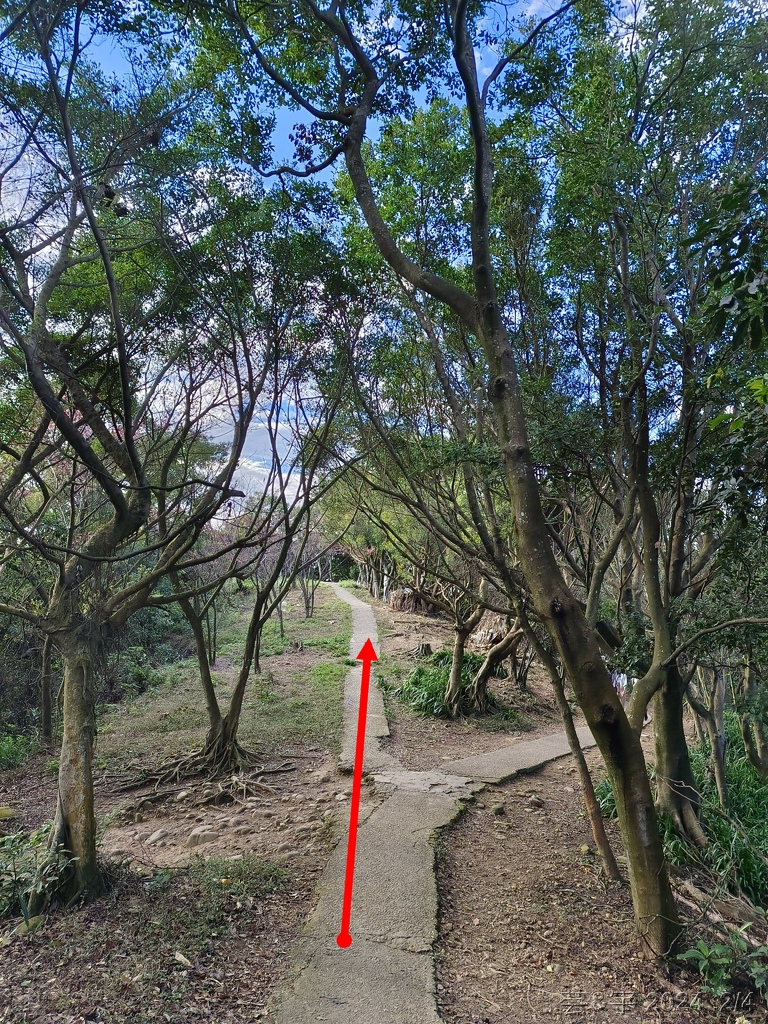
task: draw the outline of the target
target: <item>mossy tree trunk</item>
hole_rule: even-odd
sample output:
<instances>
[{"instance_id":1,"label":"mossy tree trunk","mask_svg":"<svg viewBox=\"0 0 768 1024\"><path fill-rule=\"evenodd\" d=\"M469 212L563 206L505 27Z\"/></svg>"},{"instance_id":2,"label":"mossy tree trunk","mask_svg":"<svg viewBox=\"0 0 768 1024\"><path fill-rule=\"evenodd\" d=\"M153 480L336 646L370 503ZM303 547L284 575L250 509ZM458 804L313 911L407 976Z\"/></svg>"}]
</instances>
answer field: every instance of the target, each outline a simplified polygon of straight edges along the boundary
<instances>
[{"instance_id":1,"label":"mossy tree trunk","mask_svg":"<svg viewBox=\"0 0 768 1024\"><path fill-rule=\"evenodd\" d=\"M92 763L96 731L94 692L93 652L86 632L82 627L57 634L57 645L62 655L64 704L62 741L59 762L57 806L50 843L51 851L60 846L67 852L69 862L58 893L65 901L78 897L88 898L102 890L102 878L97 859L97 836L94 806Z\"/></svg>"}]
</instances>

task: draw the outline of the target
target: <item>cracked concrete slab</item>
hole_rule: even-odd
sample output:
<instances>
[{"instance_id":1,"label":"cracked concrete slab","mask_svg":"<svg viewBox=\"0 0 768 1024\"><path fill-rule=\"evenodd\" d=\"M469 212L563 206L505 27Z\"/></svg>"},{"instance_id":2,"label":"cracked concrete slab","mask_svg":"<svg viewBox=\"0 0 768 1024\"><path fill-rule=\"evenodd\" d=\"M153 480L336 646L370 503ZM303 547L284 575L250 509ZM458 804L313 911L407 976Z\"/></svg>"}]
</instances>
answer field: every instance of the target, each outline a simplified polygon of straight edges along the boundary
<instances>
[{"instance_id":1,"label":"cracked concrete slab","mask_svg":"<svg viewBox=\"0 0 768 1024\"><path fill-rule=\"evenodd\" d=\"M335 944L340 925L347 843L337 845L319 887L318 905L294 954L295 972L275 1018L278 1024L308 1024L315 1021L363 1024L425 1024L439 1021L435 1009L432 949L436 938L437 898L432 838L437 829L446 825L457 815L460 806L452 795L395 791L359 828L351 922L352 946L342 950Z\"/></svg>"},{"instance_id":2,"label":"cracked concrete slab","mask_svg":"<svg viewBox=\"0 0 768 1024\"><path fill-rule=\"evenodd\" d=\"M297 977L276 1018L279 1024L393 1024L441 1024L435 1008L433 992L434 985L431 953L414 954L364 937L358 937L350 948L342 950L337 947L309 960Z\"/></svg>"},{"instance_id":3,"label":"cracked concrete slab","mask_svg":"<svg viewBox=\"0 0 768 1024\"><path fill-rule=\"evenodd\" d=\"M526 741L514 741L492 752L463 758L445 763L442 768L445 772L468 777L486 783L498 783L508 780L521 771L531 771L542 766L550 761L571 754L564 732L560 732ZM584 750L596 744L588 728L582 727L576 730L581 745Z\"/></svg>"},{"instance_id":4,"label":"cracked concrete slab","mask_svg":"<svg viewBox=\"0 0 768 1024\"><path fill-rule=\"evenodd\" d=\"M455 775L450 775L437 771L411 771L404 769L376 772L372 777L377 785L377 792L380 786L391 786L398 790L405 791L450 795L460 799L467 798L478 789L482 787L482 783L473 782L471 778Z\"/></svg>"}]
</instances>

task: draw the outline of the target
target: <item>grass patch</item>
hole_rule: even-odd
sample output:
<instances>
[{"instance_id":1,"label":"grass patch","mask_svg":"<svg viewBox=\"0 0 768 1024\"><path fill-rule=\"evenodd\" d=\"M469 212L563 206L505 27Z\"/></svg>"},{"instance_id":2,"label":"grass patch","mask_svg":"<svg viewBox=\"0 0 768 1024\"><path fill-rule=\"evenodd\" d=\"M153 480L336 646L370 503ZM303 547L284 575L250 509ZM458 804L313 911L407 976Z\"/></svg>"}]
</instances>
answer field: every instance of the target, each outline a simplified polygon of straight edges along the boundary
<instances>
[{"instance_id":1,"label":"grass patch","mask_svg":"<svg viewBox=\"0 0 768 1024\"><path fill-rule=\"evenodd\" d=\"M285 637L281 637L277 618L265 624L261 648L262 673L251 674L243 707L239 738L245 747L268 754L300 741L325 747L330 739L340 747L343 660L348 657L352 610L325 585L317 590L314 617L306 620L299 592L292 592L284 602ZM208 722L195 658L166 669L164 683L127 704L111 706L100 715L98 753L106 764L134 765L179 756L202 746ZM253 600L251 593L230 595L219 611L218 658L212 673L219 703L225 711L237 676Z\"/></svg>"},{"instance_id":2,"label":"grass patch","mask_svg":"<svg viewBox=\"0 0 768 1024\"><path fill-rule=\"evenodd\" d=\"M358 581L347 579L345 580L338 581L338 585L343 588L350 591L368 591Z\"/></svg>"},{"instance_id":3,"label":"grass patch","mask_svg":"<svg viewBox=\"0 0 768 1024\"><path fill-rule=\"evenodd\" d=\"M346 672L345 664L334 664L324 663L314 666L310 671L310 680L313 685L321 687L334 687L338 688L345 678Z\"/></svg>"},{"instance_id":4,"label":"grass patch","mask_svg":"<svg viewBox=\"0 0 768 1024\"><path fill-rule=\"evenodd\" d=\"M351 632L351 608L337 599L330 588L321 586L316 593L315 613L310 619L304 618L302 603L295 600L288 602L285 617L286 634L295 646L278 660L273 661L249 688L244 709L242 737L244 744L264 749L274 749L296 743L305 743L340 751L342 726L343 681L346 674ZM291 663L291 657L305 667L295 668ZM332 655L332 660L322 659L324 654Z\"/></svg>"},{"instance_id":5,"label":"grass patch","mask_svg":"<svg viewBox=\"0 0 768 1024\"><path fill-rule=\"evenodd\" d=\"M24 763L35 749L36 743L34 737L12 733L0 737L0 770L7 770L18 766Z\"/></svg>"},{"instance_id":6,"label":"grass patch","mask_svg":"<svg viewBox=\"0 0 768 1024\"><path fill-rule=\"evenodd\" d=\"M144 954L143 972L167 972L167 963L178 950L191 960L208 949L214 939L234 930L237 919L249 912L270 894L283 890L289 883L291 876L284 866L252 856L236 860L197 857L185 871L162 869L148 881L140 882L131 877L119 880L112 894L114 899L127 899L120 945L127 956ZM148 962L145 955L147 947L153 950L152 960ZM95 944L99 942L98 928L90 940Z\"/></svg>"}]
</instances>

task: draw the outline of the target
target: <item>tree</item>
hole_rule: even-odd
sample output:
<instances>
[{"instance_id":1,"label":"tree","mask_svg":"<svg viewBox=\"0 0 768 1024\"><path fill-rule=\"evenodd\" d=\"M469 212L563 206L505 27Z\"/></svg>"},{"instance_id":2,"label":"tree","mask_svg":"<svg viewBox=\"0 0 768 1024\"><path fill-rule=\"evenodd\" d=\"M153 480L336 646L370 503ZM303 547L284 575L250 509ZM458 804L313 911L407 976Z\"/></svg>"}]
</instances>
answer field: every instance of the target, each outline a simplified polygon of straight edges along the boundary
<instances>
[{"instance_id":1,"label":"tree","mask_svg":"<svg viewBox=\"0 0 768 1024\"><path fill-rule=\"evenodd\" d=\"M182 82L165 78L148 86L139 78L133 91L107 82L85 55L91 28L102 12L67 2L49 11L27 7L6 29L0 95L8 133L2 174L15 187L0 224L0 340L7 373L4 397L27 413L14 447L3 450L11 464L2 485L0 509L13 563L38 559L41 585L23 604L2 605L2 611L33 623L55 642L63 663L63 728L57 806L50 847L67 851L67 872L60 885L64 898L94 893L100 885L93 800L92 761L95 734L94 645L147 603L159 581L198 562L194 546L204 527L238 494L233 478L257 404L261 360L270 354L256 345L247 320L235 316L238 282L219 273L213 297L186 288L178 262L193 258L173 220L193 189L197 168L191 168L189 191L175 166L171 172L159 140L183 152L193 97ZM212 446L205 434L214 421L228 440Z\"/></svg>"},{"instance_id":2,"label":"tree","mask_svg":"<svg viewBox=\"0 0 768 1024\"><path fill-rule=\"evenodd\" d=\"M488 117L493 84L509 64L516 47L505 39L506 54L483 85L479 81L473 36L481 13L460 2L448 4L445 20L428 4L417 12L392 5L389 18L371 23L368 10L353 10L335 3L325 10L310 3L255 13L230 3L226 14L241 33L246 52L284 98L315 118L313 141L324 147L323 164L342 152L356 200L379 252L395 273L420 294L428 294L450 310L462 327L478 339L485 361L485 380L495 421L515 520L516 550L536 614L547 629L605 759L614 786L621 828L628 854L637 925L645 948L656 955L665 954L677 940L679 925L668 881L641 746L623 711L601 657L596 637L564 580L551 547L530 448L516 361L498 291L489 215L493 198L493 142ZM385 218L368 173L364 140L370 119L393 109L398 103L412 104L416 87L432 88L440 80L454 89L464 102L472 147L472 177L464 184L471 199L471 215L466 234L466 277L459 281L450 267L426 267L412 258ZM523 47L534 40L545 28L544 22L533 29Z\"/></svg>"}]
</instances>

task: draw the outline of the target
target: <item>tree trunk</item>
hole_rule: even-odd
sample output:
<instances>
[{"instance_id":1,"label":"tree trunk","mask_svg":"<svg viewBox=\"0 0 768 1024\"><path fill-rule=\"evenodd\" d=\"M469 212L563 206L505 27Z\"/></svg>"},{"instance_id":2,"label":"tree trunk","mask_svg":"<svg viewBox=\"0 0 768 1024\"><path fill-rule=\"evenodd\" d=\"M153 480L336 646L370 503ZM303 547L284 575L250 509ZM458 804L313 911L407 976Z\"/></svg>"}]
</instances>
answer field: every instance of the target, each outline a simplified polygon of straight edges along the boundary
<instances>
[{"instance_id":1,"label":"tree trunk","mask_svg":"<svg viewBox=\"0 0 768 1024\"><path fill-rule=\"evenodd\" d=\"M217 650L217 611L215 599L207 609L205 618L206 627L207 652L210 665L214 666L216 662Z\"/></svg>"},{"instance_id":2,"label":"tree trunk","mask_svg":"<svg viewBox=\"0 0 768 1024\"><path fill-rule=\"evenodd\" d=\"M550 674L569 746L577 766L585 808L596 846L600 854L606 876L614 880L621 880L621 875L614 854L607 836L599 804L596 798L590 772L576 730L571 710L565 695L562 678L556 670Z\"/></svg>"},{"instance_id":3,"label":"tree trunk","mask_svg":"<svg viewBox=\"0 0 768 1024\"><path fill-rule=\"evenodd\" d=\"M52 670L51 666L52 656L52 638L46 634L43 645L41 660L41 742L44 747L50 748L53 740L52 721Z\"/></svg>"},{"instance_id":4,"label":"tree trunk","mask_svg":"<svg viewBox=\"0 0 768 1024\"><path fill-rule=\"evenodd\" d=\"M211 673L208 651L208 645L201 617L196 612L191 602L185 598L181 598L179 604L192 630L201 682L204 692L210 728L212 732L218 729L222 720L221 710L216 695Z\"/></svg>"},{"instance_id":5,"label":"tree trunk","mask_svg":"<svg viewBox=\"0 0 768 1024\"><path fill-rule=\"evenodd\" d=\"M709 700L710 714L706 721L710 744L710 762L715 779L719 802L723 811L727 811L728 803L727 785L725 764L726 740L724 725L725 684L722 670L717 667L709 669L711 673L711 683L709 687Z\"/></svg>"},{"instance_id":6,"label":"tree trunk","mask_svg":"<svg viewBox=\"0 0 768 1024\"><path fill-rule=\"evenodd\" d=\"M77 898L90 898L101 891L103 883L97 860L92 768L93 751L96 733L94 698L93 654L88 640L74 629L57 634L57 645L62 655L64 682L63 733L59 762L57 807L49 848L52 854L58 846L67 852L68 868L62 878L58 894L67 902ZM39 912L47 895L42 893L35 905L30 904L30 913Z\"/></svg>"},{"instance_id":7,"label":"tree trunk","mask_svg":"<svg viewBox=\"0 0 768 1024\"><path fill-rule=\"evenodd\" d=\"M451 308L481 343L488 366L488 395L493 411L515 521L516 551L537 615L551 637L565 671L604 758L612 782L623 839L627 851L636 925L645 951L656 957L666 955L674 948L681 931L665 865L656 816L639 736L634 732L615 693L594 634L564 580L553 552L530 448L516 365L496 291L489 221L493 192L493 155L477 73L475 51L466 23L466 4L451 4L453 56L465 93L474 153L471 237L474 290L472 294L410 261L399 249L379 211L361 152L365 130L378 86L374 73L365 73L365 93L349 123L344 154L356 197L382 255L399 275Z\"/></svg>"},{"instance_id":8,"label":"tree trunk","mask_svg":"<svg viewBox=\"0 0 768 1024\"><path fill-rule=\"evenodd\" d=\"M487 705L487 690L488 682L494 671L507 657L514 658L518 646L524 635L516 622L515 624L502 639L489 650L483 663L473 679L470 690L470 697L475 707L483 711Z\"/></svg>"},{"instance_id":9,"label":"tree trunk","mask_svg":"<svg viewBox=\"0 0 768 1024\"><path fill-rule=\"evenodd\" d=\"M759 683L755 665L747 657L742 671L737 704L740 729L748 760L763 778L768 778L768 739L765 734L765 728L762 721L755 716L752 701L756 695Z\"/></svg>"},{"instance_id":10,"label":"tree trunk","mask_svg":"<svg viewBox=\"0 0 768 1024\"><path fill-rule=\"evenodd\" d=\"M690 763L688 748L683 726L683 685L678 671L671 666L665 673L665 680L653 699L654 709L654 739L655 743L657 803L659 810L670 815L680 831L699 847L706 847L706 839L699 823L700 799Z\"/></svg>"},{"instance_id":11,"label":"tree trunk","mask_svg":"<svg viewBox=\"0 0 768 1024\"><path fill-rule=\"evenodd\" d=\"M452 652L452 661L449 679L445 693L445 702L451 715L455 717L460 713L462 701L462 672L464 660L464 649L470 630L455 625L454 630L454 640Z\"/></svg>"}]
</instances>

